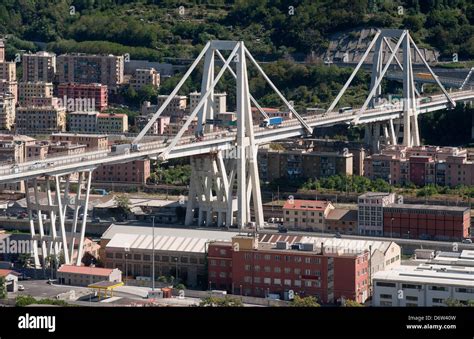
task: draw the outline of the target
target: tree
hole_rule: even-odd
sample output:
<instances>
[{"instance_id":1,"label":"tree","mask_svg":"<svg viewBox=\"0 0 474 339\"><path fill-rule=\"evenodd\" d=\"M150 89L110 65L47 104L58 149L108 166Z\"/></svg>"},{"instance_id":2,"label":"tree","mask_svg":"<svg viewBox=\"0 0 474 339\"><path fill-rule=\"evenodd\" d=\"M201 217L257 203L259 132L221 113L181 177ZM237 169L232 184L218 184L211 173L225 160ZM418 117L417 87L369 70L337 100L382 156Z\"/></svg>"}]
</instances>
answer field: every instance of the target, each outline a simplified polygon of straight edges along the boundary
<instances>
[{"instance_id":1,"label":"tree","mask_svg":"<svg viewBox=\"0 0 474 339\"><path fill-rule=\"evenodd\" d=\"M293 307L320 307L320 304L318 304L316 298L312 296L305 297L301 297L298 295L296 295L291 303L292 308Z\"/></svg>"},{"instance_id":2,"label":"tree","mask_svg":"<svg viewBox=\"0 0 474 339\"><path fill-rule=\"evenodd\" d=\"M31 258L31 254L29 253L21 253L18 258L18 262L22 268L27 268Z\"/></svg>"},{"instance_id":3,"label":"tree","mask_svg":"<svg viewBox=\"0 0 474 339\"><path fill-rule=\"evenodd\" d=\"M474 300L467 300L466 302L462 302L456 299L450 298L449 298L444 301L444 303L449 307L474 307Z\"/></svg>"},{"instance_id":4,"label":"tree","mask_svg":"<svg viewBox=\"0 0 474 339\"><path fill-rule=\"evenodd\" d=\"M118 195L114 197L115 204L116 204L118 209L119 209L124 213L128 213L130 210L130 202L129 198L125 195Z\"/></svg>"},{"instance_id":5,"label":"tree","mask_svg":"<svg viewBox=\"0 0 474 339\"><path fill-rule=\"evenodd\" d=\"M4 277L0 277L0 299L5 299L7 295L6 284L6 279Z\"/></svg>"},{"instance_id":6,"label":"tree","mask_svg":"<svg viewBox=\"0 0 474 339\"><path fill-rule=\"evenodd\" d=\"M346 307L363 307L365 306L361 304L354 300L346 299L348 300L344 300L344 302L343 306Z\"/></svg>"},{"instance_id":7,"label":"tree","mask_svg":"<svg viewBox=\"0 0 474 339\"><path fill-rule=\"evenodd\" d=\"M186 289L186 286L184 284L180 283L174 286L174 288L178 290L182 290Z\"/></svg>"},{"instance_id":8,"label":"tree","mask_svg":"<svg viewBox=\"0 0 474 339\"><path fill-rule=\"evenodd\" d=\"M242 307L243 305L242 301L240 299L226 296L227 297L222 298L209 296L210 297L203 298L198 306L203 307Z\"/></svg>"}]
</instances>

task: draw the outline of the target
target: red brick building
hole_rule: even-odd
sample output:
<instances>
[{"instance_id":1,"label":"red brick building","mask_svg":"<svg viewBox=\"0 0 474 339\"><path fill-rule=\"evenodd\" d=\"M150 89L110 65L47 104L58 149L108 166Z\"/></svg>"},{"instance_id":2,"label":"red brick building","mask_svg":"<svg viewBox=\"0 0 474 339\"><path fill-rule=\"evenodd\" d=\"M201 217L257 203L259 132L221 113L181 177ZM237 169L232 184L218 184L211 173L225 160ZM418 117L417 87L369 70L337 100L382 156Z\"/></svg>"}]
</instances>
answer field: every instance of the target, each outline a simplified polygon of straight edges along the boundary
<instances>
[{"instance_id":1,"label":"red brick building","mask_svg":"<svg viewBox=\"0 0 474 339\"><path fill-rule=\"evenodd\" d=\"M385 236L417 238L427 238L443 240L457 240L469 237L470 231L470 208L466 207L407 204L391 204L383 208L383 232Z\"/></svg>"},{"instance_id":2,"label":"red brick building","mask_svg":"<svg viewBox=\"0 0 474 339\"><path fill-rule=\"evenodd\" d=\"M410 181L416 185L421 187L428 183L435 183L435 162L431 156L413 156L409 158L410 165L409 166Z\"/></svg>"},{"instance_id":3,"label":"red brick building","mask_svg":"<svg viewBox=\"0 0 474 339\"><path fill-rule=\"evenodd\" d=\"M68 109L68 106L70 99L76 100L77 99L87 99L87 106L90 103L94 103L94 107L92 107L93 110L102 111L106 109L108 105L108 101L107 86L98 83L88 84L70 83L65 84L58 84L58 97L63 100L63 104L67 109L69 111L88 111L87 107L85 108L74 107L74 109Z\"/></svg>"},{"instance_id":4,"label":"red brick building","mask_svg":"<svg viewBox=\"0 0 474 339\"><path fill-rule=\"evenodd\" d=\"M331 253L312 244L293 245L289 249L287 243L281 242L276 244L260 243L252 237L246 236L235 236L231 242L217 242L209 244L208 257L209 287L226 290L230 293L259 297L265 297L271 294L278 294L281 299L288 299L289 290L301 296L315 296L322 303L334 303L342 298L364 302L368 298L369 290L369 252L345 253L341 251Z\"/></svg>"},{"instance_id":5,"label":"red brick building","mask_svg":"<svg viewBox=\"0 0 474 339\"><path fill-rule=\"evenodd\" d=\"M107 182L122 183L145 184L147 180L150 176L150 160L137 160L126 163L117 164L109 165L103 165L98 167L93 173L93 182Z\"/></svg>"}]
</instances>

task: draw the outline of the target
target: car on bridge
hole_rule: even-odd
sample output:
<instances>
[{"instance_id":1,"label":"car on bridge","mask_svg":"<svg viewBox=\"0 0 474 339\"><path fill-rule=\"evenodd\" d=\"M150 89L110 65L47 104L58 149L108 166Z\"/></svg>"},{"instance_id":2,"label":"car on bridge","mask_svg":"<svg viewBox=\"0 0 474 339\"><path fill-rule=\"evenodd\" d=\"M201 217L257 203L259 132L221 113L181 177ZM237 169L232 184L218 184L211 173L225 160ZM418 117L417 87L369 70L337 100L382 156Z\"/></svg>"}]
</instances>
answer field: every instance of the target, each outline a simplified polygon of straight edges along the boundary
<instances>
[{"instance_id":1,"label":"car on bridge","mask_svg":"<svg viewBox=\"0 0 474 339\"><path fill-rule=\"evenodd\" d=\"M339 109L339 113L341 114L344 113L348 113L353 111L353 108L348 106L349 107L343 107Z\"/></svg>"}]
</instances>

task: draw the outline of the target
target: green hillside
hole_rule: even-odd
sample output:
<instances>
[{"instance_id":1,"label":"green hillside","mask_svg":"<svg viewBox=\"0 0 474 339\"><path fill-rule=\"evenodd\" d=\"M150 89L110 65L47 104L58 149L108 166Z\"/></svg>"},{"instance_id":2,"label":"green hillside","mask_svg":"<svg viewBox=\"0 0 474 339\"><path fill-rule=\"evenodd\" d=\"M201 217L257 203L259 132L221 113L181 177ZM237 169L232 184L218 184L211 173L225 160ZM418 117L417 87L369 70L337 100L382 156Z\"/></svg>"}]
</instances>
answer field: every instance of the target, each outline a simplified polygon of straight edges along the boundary
<instances>
[{"instance_id":1,"label":"green hillside","mask_svg":"<svg viewBox=\"0 0 474 339\"><path fill-rule=\"evenodd\" d=\"M73 51L119 53L128 53L134 58L161 60L165 57L188 58L195 56L205 42L211 39L243 39L254 54L261 58L277 58L289 53L301 53L306 54L323 49L327 46L329 36L336 32L356 27L382 27L409 28L418 42L426 46L436 47L445 57L457 52L461 59L474 58L474 4L467 0L411 0L407 1L361 0L272 0L225 1L221 0L206 1L140 0L136 1L116 0L3 0L0 5L0 34L12 34L18 38L14 47L21 49L35 48L20 40L48 42L50 49L58 52ZM14 53L14 49L10 48L9 53Z\"/></svg>"}]
</instances>

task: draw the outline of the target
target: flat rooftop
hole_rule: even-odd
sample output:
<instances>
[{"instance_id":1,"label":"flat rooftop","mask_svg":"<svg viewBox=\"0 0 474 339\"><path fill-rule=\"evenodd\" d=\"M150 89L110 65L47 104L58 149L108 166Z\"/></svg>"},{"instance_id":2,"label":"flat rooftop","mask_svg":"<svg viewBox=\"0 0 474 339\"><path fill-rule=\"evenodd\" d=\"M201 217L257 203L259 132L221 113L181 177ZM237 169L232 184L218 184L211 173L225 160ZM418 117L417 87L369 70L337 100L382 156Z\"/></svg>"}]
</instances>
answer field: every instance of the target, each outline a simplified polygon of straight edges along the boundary
<instances>
[{"instance_id":1,"label":"flat rooftop","mask_svg":"<svg viewBox=\"0 0 474 339\"><path fill-rule=\"evenodd\" d=\"M168 228L155 227L155 250L178 252L205 253L206 244L210 241L231 241L232 237L239 234L238 232L192 229ZM153 238L152 236L153 228L150 226L129 226L112 224L103 235L101 239L111 239L106 246L108 248L130 249L149 250L153 250L152 242Z\"/></svg>"},{"instance_id":2,"label":"flat rooftop","mask_svg":"<svg viewBox=\"0 0 474 339\"><path fill-rule=\"evenodd\" d=\"M423 264L418 266L411 266L403 265L388 271L379 271L373 275L373 279L377 281L385 281L418 284L451 285L449 286L465 286L474 287L474 268L463 267L463 268L446 265L437 265Z\"/></svg>"},{"instance_id":3,"label":"flat rooftop","mask_svg":"<svg viewBox=\"0 0 474 339\"><path fill-rule=\"evenodd\" d=\"M464 212L470 209L468 208L470 207L458 206L454 206L436 205L414 204L400 204L392 203L383 208L399 208L408 209L415 210L413 209L422 210L427 210L438 211L442 212L443 211Z\"/></svg>"}]
</instances>

